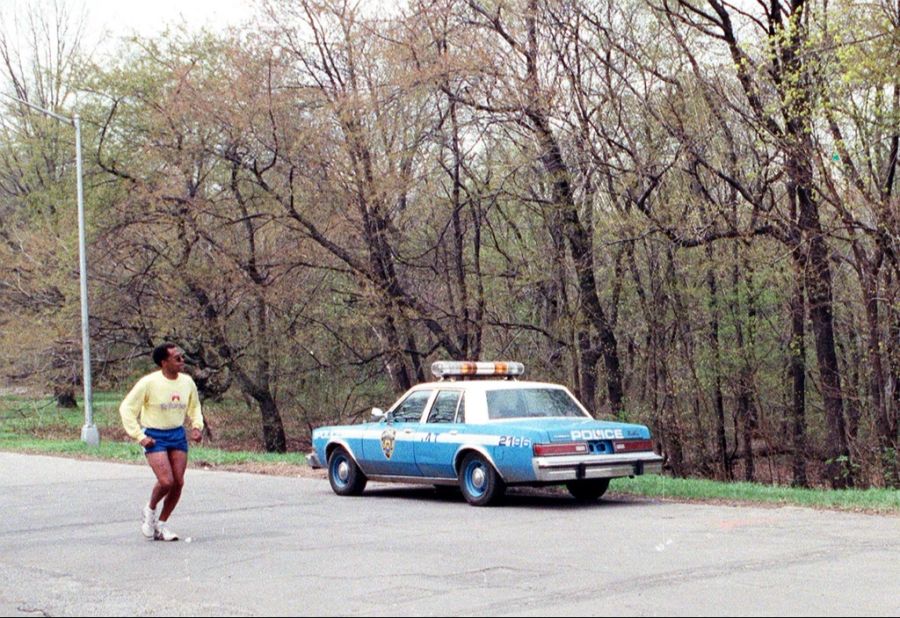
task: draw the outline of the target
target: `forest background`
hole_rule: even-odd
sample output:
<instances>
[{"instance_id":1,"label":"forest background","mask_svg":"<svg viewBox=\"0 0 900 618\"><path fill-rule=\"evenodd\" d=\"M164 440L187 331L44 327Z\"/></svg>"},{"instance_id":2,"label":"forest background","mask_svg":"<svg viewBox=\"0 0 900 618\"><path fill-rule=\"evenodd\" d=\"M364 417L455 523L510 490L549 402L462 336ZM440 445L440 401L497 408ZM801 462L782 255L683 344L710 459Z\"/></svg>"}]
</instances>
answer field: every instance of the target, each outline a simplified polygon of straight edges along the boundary
<instances>
[{"instance_id":1,"label":"forest background","mask_svg":"<svg viewBox=\"0 0 900 618\"><path fill-rule=\"evenodd\" d=\"M219 33L176 30L148 38L133 37L102 56L85 43L84 13L60 1L4 12L0 24L0 92L55 112L83 117L91 335L95 383L123 390L144 370L151 347L169 339L183 346L204 400L236 397L257 422L260 448L276 452L303 446L316 425L357 421L427 375L433 359L520 360L531 378L566 383L597 416L648 424L673 475L836 487L900 486L900 182L897 178L900 131L900 1L542 0L414 0L387 8L374 3L314 0L261 1L254 25ZM53 393L60 405L74 405L81 377L73 130L6 97L0 99L0 371L3 383Z\"/></svg>"}]
</instances>

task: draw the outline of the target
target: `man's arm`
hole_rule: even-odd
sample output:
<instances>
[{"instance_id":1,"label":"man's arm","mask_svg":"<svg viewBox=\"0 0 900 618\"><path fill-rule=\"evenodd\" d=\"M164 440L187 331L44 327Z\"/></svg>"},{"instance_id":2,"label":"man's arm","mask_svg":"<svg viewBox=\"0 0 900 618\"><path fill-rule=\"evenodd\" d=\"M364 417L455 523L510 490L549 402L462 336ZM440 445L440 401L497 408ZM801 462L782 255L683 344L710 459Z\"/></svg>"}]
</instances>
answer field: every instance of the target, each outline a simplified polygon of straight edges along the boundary
<instances>
[{"instance_id":1,"label":"man's arm","mask_svg":"<svg viewBox=\"0 0 900 618\"><path fill-rule=\"evenodd\" d=\"M122 402L119 409L120 414L125 431L133 439L139 442L143 446L150 446L153 440L144 434L138 420L144 404L146 389L146 380L142 377L126 396ZM145 440L150 442L145 444Z\"/></svg>"},{"instance_id":2,"label":"man's arm","mask_svg":"<svg viewBox=\"0 0 900 618\"><path fill-rule=\"evenodd\" d=\"M196 443L202 442L202 430L204 426L204 421L199 400L199 395L195 383L191 379L191 392L188 404L187 414L191 422L191 432L190 439Z\"/></svg>"}]
</instances>

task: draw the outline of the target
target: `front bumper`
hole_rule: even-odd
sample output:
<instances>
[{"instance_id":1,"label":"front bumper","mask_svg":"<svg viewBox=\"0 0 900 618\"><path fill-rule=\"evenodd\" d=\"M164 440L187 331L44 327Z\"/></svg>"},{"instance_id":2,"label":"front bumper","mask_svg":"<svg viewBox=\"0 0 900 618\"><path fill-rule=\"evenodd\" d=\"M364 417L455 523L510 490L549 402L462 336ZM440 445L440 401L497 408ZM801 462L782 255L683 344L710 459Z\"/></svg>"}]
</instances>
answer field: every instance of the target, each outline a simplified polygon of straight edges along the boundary
<instances>
[{"instance_id":1,"label":"front bumper","mask_svg":"<svg viewBox=\"0 0 900 618\"><path fill-rule=\"evenodd\" d=\"M573 480L637 476L645 474L658 474L662 472L663 457L652 452L611 455L538 457L533 459L535 477L538 482L563 482Z\"/></svg>"},{"instance_id":2,"label":"front bumper","mask_svg":"<svg viewBox=\"0 0 900 618\"><path fill-rule=\"evenodd\" d=\"M319 469L323 467L316 453L317 452L312 452L306 456L307 461L311 468L315 469Z\"/></svg>"}]
</instances>

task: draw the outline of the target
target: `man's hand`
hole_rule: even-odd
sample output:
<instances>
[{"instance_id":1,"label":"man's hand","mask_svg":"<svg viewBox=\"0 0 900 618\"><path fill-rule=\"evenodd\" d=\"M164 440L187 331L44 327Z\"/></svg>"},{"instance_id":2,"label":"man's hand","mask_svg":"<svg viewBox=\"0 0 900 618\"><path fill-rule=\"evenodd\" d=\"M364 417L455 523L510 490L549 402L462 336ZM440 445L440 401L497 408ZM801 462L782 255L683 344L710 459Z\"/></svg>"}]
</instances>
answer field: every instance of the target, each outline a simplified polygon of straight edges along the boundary
<instances>
[{"instance_id":1,"label":"man's hand","mask_svg":"<svg viewBox=\"0 0 900 618\"><path fill-rule=\"evenodd\" d=\"M150 437L146 437L140 441L140 445L145 448L150 448L154 446L155 444L155 440Z\"/></svg>"},{"instance_id":2,"label":"man's hand","mask_svg":"<svg viewBox=\"0 0 900 618\"><path fill-rule=\"evenodd\" d=\"M191 434L190 439L195 443L200 444L202 441L202 430L195 428L191 428Z\"/></svg>"}]
</instances>

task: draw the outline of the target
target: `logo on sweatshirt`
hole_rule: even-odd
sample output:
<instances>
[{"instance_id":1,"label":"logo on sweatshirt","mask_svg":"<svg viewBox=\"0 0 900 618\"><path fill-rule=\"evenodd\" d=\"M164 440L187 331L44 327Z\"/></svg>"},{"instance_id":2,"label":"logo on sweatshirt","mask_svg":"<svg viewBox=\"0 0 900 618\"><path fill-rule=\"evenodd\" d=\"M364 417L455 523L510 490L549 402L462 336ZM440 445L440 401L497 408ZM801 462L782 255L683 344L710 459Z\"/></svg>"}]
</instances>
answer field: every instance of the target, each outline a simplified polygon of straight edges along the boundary
<instances>
[{"instance_id":1,"label":"logo on sweatshirt","mask_svg":"<svg viewBox=\"0 0 900 618\"><path fill-rule=\"evenodd\" d=\"M172 393L170 397L170 402L160 404L160 410L182 410L186 408L186 404L181 402L181 397L179 393Z\"/></svg>"}]
</instances>

